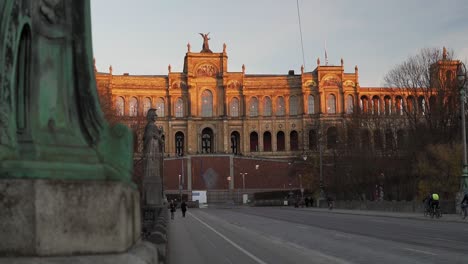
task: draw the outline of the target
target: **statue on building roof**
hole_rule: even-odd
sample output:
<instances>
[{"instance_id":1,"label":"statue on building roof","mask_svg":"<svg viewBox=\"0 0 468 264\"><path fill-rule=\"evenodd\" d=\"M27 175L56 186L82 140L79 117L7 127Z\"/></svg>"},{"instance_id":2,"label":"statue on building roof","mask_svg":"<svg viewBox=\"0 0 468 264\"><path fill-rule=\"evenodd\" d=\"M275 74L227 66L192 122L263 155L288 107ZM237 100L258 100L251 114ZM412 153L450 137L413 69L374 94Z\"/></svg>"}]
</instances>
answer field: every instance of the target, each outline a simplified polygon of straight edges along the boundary
<instances>
[{"instance_id":1,"label":"statue on building roof","mask_svg":"<svg viewBox=\"0 0 468 264\"><path fill-rule=\"evenodd\" d=\"M168 66L168 72L171 73L171 70L172 68L170 63Z\"/></svg>"},{"instance_id":2,"label":"statue on building roof","mask_svg":"<svg viewBox=\"0 0 468 264\"><path fill-rule=\"evenodd\" d=\"M111 64L109 67L109 71L110 75L112 75L113 69Z\"/></svg>"},{"instance_id":3,"label":"statue on building roof","mask_svg":"<svg viewBox=\"0 0 468 264\"><path fill-rule=\"evenodd\" d=\"M443 48L443 59L446 60L447 58L447 51L445 45Z\"/></svg>"},{"instance_id":4,"label":"statue on building roof","mask_svg":"<svg viewBox=\"0 0 468 264\"><path fill-rule=\"evenodd\" d=\"M344 61L342 57L341 59L341 66L345 65L344 64Z\"/></svg>"},{"instance_id":5,"label":"statue on building roof","mask_svg":"<svg viewBox=\"0 0 468 264\"><path fill-rule=\"evenodd\" d=\"M243 63L242 68L242 72L245 73L245 65Z\"/></svg>"},{"instance_id":6,"label":"statue on building roof","mask_svg":"<svg viewBox=\"0 0 468 264\"><path fill-rule=\"evenodd\" d=\"M226 49L227 47L226 43L223 43L223 53L226 53Z\"/></svg>"},{"instance_id":7,"label":"statue on building roof","mask_svg":"<svg viewBox=\"0 0 468 264\"><path fill-rule=\"evenodd\" d=\"M304 65L301 65L301 74L305 73L304 72Z\"/></svg>"},{"instance_id":8,"label":"statue on building roof","mask_svg":"<svg viewBox=\"0 0 468 264\"><path fill-rule=\"evenodd\" d=\"M209 42L207 42L211 39L208 37L209 33L205 34L201 33L199 33L203 38L203 43L201 52L203 53L205 52L212 53L212 52L209 47Z\"/></svg>"},{"instance_id":9,"label":"statue on building roof","mask_svg":"<svg viewBox=\"0 0 468 264\"><path fill-rule=\"evenodd\" d=\"M320 58L317 58L317 64L319 67L320 63Z\"/></svg>"}]
</instances>

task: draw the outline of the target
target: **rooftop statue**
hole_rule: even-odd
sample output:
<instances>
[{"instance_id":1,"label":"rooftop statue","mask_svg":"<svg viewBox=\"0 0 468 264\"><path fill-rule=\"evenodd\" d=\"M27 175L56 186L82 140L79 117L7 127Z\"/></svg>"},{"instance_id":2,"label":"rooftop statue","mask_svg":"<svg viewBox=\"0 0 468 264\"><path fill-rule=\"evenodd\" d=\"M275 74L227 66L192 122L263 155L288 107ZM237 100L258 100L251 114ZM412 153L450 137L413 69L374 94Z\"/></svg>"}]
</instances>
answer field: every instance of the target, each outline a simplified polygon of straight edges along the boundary
<instances>
[{"instance_id":1,"label":"rooftop statue","mask_svg":"<svg viewBox=\"0 0 468 264\"><path fill-rule=\"evenodd\" d=\"M212 52L209 47L209 42L207 42L211 39L208 37L209 33L205 34L201 33L199 33L203 38L203 43L201 52L203 53L205 52L212 53Z\"/></svg>"}]
</instances>

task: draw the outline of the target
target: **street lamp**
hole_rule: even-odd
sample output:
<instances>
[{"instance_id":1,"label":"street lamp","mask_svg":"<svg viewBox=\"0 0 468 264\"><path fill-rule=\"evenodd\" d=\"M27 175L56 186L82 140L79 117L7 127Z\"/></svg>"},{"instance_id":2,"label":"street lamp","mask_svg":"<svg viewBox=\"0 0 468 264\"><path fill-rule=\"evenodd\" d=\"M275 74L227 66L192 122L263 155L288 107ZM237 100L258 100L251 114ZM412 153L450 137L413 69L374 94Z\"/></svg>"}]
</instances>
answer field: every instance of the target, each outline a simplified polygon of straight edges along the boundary
<instances>
[{"instance_id":1,"label":"street lamp","mask_svg":"<svg viewBox=\"0 0 468 264\"><path fill-rule=\"evenodd\" d=\"M468 171L467 152L466 135L465 112L465 99L466 93L465 89L466 77L467 72L464 63L460 62L457 67L457 79L460 90L461 107L462 129L463 153L463 171L461 177L460 191L463 196L463 191L468 191Z\"/></svg>"}]
</instances>

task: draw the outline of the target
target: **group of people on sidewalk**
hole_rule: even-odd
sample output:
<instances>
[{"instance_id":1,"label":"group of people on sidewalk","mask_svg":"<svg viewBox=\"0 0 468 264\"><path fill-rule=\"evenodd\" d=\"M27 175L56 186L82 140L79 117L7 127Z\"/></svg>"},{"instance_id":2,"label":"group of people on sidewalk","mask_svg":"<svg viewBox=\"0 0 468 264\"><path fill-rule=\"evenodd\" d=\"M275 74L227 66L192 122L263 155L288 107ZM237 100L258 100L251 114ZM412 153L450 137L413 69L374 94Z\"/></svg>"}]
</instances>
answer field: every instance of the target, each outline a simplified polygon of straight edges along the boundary
<instances>
[{"instance_id":1,"label":"group of people on sidewalk","mask_svg":"<svg viewBox=\"0 0 468 264\"><path fill-rule=\"evenodd\" d=\"M176 211L177 205L177 201L171 200L169 204L169 209L171 213L171 217L172 221L174 219L174 215ZM185 201L183 200L182 199L180 206L182 213L182 217L186 217L185 216L187 209L187 205Z\"/></svg>"}]
</instances>

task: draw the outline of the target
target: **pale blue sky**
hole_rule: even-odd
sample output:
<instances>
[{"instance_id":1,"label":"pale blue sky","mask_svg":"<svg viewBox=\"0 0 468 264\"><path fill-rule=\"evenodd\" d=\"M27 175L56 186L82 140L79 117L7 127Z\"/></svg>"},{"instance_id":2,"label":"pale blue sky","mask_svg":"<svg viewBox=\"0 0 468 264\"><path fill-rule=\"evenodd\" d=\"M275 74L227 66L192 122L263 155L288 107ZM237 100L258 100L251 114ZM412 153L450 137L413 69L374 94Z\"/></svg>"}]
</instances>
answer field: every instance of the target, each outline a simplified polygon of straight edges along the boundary
<instances>
[{"instance_id":1,"label":"pale blue sky","mask_svg":"<svg viewBox=\"0 0 468 264\"><path fill-rule=\"evenodd\" d=\"M201 51L202 39L198 32L210 33L210 47L213 52L221 52L223 43L227 43L227 53L229 57L228 71L240 72L242 63L246 65L246 74L286 74L290 68L298 72L303 64L296 4L296 0L184 0L92 0L93 47L98 70L106 72L111 64L114 74L128 73L138 75L166 75L168 63L174 72L181 72L188 41L192 47L192 52ZM454 51L457 58L466 61L468 56L468 0L299 0L305 56L306 71L313 71L318 56L324 64L324 47L326 42L329 64L339 65L341 56L344 60L345 72L354 72L354 64L359 66L361 86L382 86L384 76L391 68L422 48L446 46Z\"/></svg>"}]
</instances>

